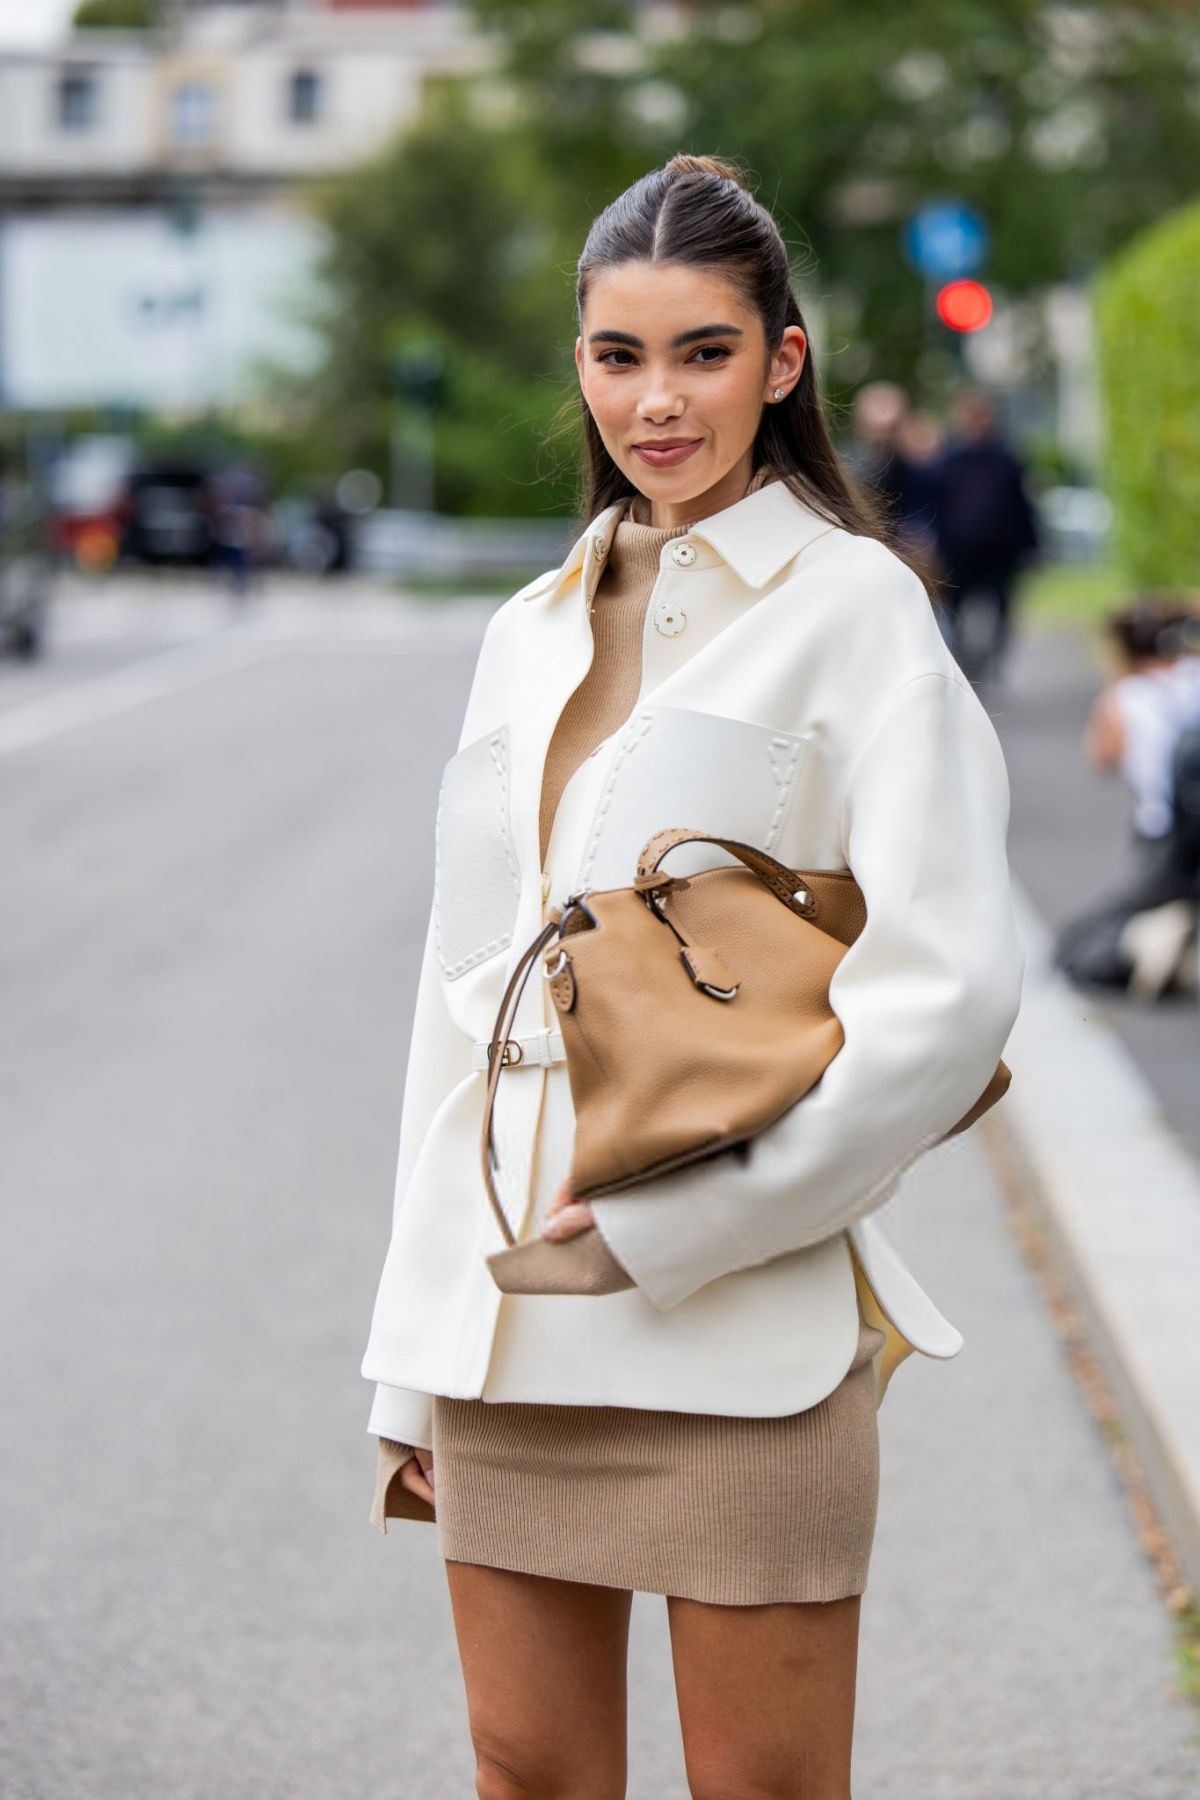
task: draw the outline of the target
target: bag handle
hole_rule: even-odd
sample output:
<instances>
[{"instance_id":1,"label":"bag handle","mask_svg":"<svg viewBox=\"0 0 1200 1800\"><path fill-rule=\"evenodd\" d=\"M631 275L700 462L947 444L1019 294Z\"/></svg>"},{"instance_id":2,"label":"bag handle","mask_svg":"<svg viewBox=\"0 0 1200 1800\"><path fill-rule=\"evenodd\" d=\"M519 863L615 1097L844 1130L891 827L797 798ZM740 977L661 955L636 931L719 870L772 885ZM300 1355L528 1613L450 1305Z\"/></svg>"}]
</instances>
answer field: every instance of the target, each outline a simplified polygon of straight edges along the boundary
<instances>
[{"instance_id":1,"label":"bag handle","mask_svg":"<svg viewBox=\"0 0 1200 1800\"><path fill-rule=\"evenodd\" d=\"M664 828L647 840L639 856L634 886L640 888L654 887L659 864L670 850L685 842L704 842L723 849L735 856L749 869L791 910L810 919L817 911L816 897L802 882L798 888L796 873L763 851L741 841L712 835L687 828Z\"/></svg>"},{"instance_id":2,"label":"bag handle","mask_svg":"<svg viewBox=\"0 0 1200 1800\"><path fill-rule=\"evenodd\" d=\"M493 1172L498 1166L492 1129L494 1102L501 1072L504 1066L504 1049L521 994L536 957L557 931L559 924L558 908L554 915L522 953L510 976L499 1005L493 1036L488 1045L488 1073L481 1136L482 1169L486 1193L506 1245L512 1247L516 1242L496 1190Z\"/></svg>"}]
</instances>

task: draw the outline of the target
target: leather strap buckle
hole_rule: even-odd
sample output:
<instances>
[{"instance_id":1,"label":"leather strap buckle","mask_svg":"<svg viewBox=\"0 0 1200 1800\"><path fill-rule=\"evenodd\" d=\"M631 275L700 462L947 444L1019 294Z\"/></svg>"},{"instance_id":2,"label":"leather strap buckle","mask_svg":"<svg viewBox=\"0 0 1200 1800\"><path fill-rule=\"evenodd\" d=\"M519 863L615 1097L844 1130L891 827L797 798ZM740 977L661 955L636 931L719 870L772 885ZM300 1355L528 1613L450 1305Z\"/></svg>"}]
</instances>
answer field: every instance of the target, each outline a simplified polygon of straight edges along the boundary
<instances>
[{"instance_id":1,"label":"leather strap buckle","mask_svg":"<svg viewBox=\"0 0 1200 1800\"><path fill-rule=\"evenodd\" d=\"M503 1042L500 1057L500 1068L515 1068L519 1066L549 1066L565 1060L565 1048L561 1032L552 1028L545 1028L522 1037L508 1037ZM490 1041L480 1040L472 1044L472 1070L479 1072L488 1072Z\"/></svg>"}]
</instances>

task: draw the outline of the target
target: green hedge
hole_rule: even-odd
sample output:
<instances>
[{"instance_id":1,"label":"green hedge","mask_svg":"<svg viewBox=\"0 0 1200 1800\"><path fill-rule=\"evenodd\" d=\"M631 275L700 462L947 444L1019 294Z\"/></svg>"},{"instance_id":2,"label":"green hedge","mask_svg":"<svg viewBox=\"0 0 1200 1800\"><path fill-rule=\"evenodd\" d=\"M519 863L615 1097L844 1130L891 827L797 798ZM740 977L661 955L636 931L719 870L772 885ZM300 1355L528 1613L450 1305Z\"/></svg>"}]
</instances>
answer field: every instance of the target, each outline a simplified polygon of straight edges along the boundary
<instances>
[{"instance_id":1,"label":"green hedge","mask_svg":"<svg viewBox=\"0 0 1200 1800\"><path fill-rule=\"evenodd\" d=\"M1115 552L1136 583L1192 588L1200 586L1200 204L1191 204L1140 235L1098 276L1094 293L1102 397L1105 421L1107 479L1115 508Z\"/></svg>"}]
</instances>

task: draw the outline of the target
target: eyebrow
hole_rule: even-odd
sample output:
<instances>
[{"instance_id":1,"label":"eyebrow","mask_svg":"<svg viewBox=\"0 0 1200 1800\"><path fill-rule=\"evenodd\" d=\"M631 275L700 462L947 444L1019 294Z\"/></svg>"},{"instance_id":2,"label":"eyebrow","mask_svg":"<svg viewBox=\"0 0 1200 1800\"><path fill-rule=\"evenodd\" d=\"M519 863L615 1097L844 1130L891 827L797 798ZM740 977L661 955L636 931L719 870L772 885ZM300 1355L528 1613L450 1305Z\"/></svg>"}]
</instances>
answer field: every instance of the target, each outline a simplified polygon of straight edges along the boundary
<instances>
[{"instance_id":1,"label":"eyebrow","mask_svg":"<svg viewBox=\"0 0 1200 1800\"><path fill-rule=\"evenodd\" d=\"M714 323L680 333L669 340L669 348L680 347L700 339L716 336L744 336L741 329L731 324ZM633 334L618 330L600 330L589 334L588 341L589 345L601 342L611 342L639 349L645 348L644 341Z\"/></svg>"}]
</instances>

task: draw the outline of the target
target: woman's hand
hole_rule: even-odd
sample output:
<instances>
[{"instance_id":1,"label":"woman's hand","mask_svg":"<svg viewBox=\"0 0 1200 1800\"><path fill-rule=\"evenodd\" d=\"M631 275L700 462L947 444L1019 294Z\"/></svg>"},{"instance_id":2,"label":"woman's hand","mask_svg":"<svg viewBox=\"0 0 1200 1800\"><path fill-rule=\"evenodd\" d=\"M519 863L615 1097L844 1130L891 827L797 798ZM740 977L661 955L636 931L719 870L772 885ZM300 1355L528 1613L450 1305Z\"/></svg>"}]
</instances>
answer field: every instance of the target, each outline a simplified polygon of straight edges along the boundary
<instances>
[{"instance_id":1,"label":"woman's hand","mask_svg":"<svg viewBox=\"0 0 1200 1800\"><path fill-rule=\"evenodd\" d=\"M431 1451L416 1448L414 1454L402 1466L399 1472L400 1485L433 1507L435 1503L433 1459Z\"/></svg>"},{"instance_id":2,"label":"woman's hand","mask_svg":"<svg viewBox=\"0 0 1200 1800\"><path fill-rule=\"evenodd\" d=\"M574 1200L569 1183L565 1179L551 1201L542 1228L542 1236L554 1240L562 1240L571 1238L590 1228L594 1228L595 1224L590 1203L585 1200Z\"/></svg>"}]
</instances>

